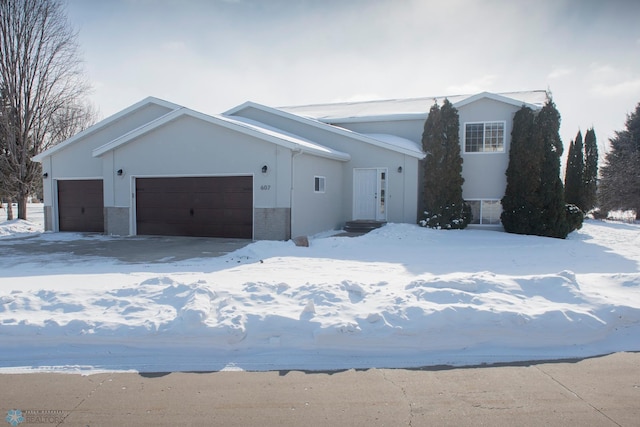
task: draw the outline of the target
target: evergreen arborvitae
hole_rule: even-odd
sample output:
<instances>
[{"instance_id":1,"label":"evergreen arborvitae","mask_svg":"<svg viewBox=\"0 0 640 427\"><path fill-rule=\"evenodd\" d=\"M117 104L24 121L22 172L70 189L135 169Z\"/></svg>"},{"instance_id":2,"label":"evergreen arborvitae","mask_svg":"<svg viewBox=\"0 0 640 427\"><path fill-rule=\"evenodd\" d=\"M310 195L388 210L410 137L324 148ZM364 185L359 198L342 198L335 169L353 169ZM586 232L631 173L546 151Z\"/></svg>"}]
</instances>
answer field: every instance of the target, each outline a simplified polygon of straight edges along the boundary
<instances>
[{"instance_id":1,"label":"evergreen arborvitae","mask_svg":"<svg viewBox=\"0 0 640 427\"><path fill-rule=\"evenodd\" d=\"M501 218L504 227L507 232L563 238L571 231L567 218L569 212L564 202L564 189L560 176L560 159L563 149L559 133L560 115L552 101L548 100L542 109L536 114L525 105L514 115L509 162L507 173L507 187L502 201L503 211Z\"/></svg>"},{"instance_id":2,"label":"evergreen arborvitae","mask_svg":"<svg viewBox=\"0 0 640 427\"><path fill-rule=\"evenodd\" d=\"M586 131L584 142L584 149L585 153L584 160L583 185L583 200L584 206L583 211L587 212L593 209L597 203L597 189L598 167L598 151L596 137L594 129L592 128Z\"/></svg>"},{"instance_id":3,"label":"evergreen arborvitae","mask_svg":"<svg viewBox=\"0 0 640 427\"><path fill-rule=\"evenodd\" d=\"M536 118L537 129L543 150L543 160L540 179L542 204L542 220L539 224L539 235L560 238L564 238L570 232L564 198L564 188L560 176L560 158L563 151L562 142L559 134L560 122L560 115L553 102L550 98L538 114Z\"/></svg>"},{"instance_id":4,"label":"evergreen arborvitae","mask_svg":"<svg viewBox=\"0 0 640 427\"><path fill-rule=\"evenodd\" d=\"M571 142L568 154L567 163L565 174L565 199L566 203L573 204L577 206L580 210L585 211L584 184L584 166L583 146L582 133L579 131L574 141Z\"/></svg>"},{"instance_id":5,"label":"evergreen arborvitae","mask_svg":"<svg viewBox=\"0 0 640 427\"><path fill-rule=\"evenodd\" d=\"M459 119L458 112L446 98L441 108L435 103L431 108L425 124L422 140L423 149L427 154L424 163L424 219L420 221L421 225L433 228L454 229L464 229L471 220L471 210L462 197L462 159L460 153L459 126Z\"/></svg>"},{"instance_id":6,"label":"evergreen arborvitae","mask_svg":"<svg viewBox=\"0 0 640 427\"><path fill-rule=\"evenodd\" d=\"M514 115L511 137L511 142L509 154L509 164L506 172L507 178L507 185L505 194L501 201L503 211L501 215L502 224L507 232L521 234L536 234L536 224L541 221L540 181L542 158L541 140L536 137L535 113L529 108L524 106Z\"/></svg>"},{"instance_id":7,"label":"evergreen arborvitae","mask_svg":"<svg viewBox=\"0 0 640 427\"><path fill-rule=\"evenodd\" d=\"M634 112L628 115L625 125L625 130L615 132L615 136L610 139L610 150L606 156L606 163L601 169L601 179L598 187L600 208L605 212L613 210L635 210L636 218L640 218L640 102Z\"/></svg>"}]
</instances>

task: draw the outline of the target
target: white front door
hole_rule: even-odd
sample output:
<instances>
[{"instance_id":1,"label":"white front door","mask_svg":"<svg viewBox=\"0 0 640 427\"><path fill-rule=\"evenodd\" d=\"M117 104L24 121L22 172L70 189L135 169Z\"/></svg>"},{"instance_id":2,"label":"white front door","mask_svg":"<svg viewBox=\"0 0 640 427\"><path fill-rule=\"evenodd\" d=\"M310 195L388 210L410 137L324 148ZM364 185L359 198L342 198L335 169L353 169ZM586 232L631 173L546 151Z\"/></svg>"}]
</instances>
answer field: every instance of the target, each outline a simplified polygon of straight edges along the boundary
<instances>
[{"instance_id":1,"label":"white front door","mask_svg":"<svg viewBox=\"0 0 640 427\"><path fill-rule=\"evenodd\" d=\"M366 169L354 169L354 199L353 220L369 220L386 221L386 184L387 168L368 168Z\"/></svg>"}]
</instances>

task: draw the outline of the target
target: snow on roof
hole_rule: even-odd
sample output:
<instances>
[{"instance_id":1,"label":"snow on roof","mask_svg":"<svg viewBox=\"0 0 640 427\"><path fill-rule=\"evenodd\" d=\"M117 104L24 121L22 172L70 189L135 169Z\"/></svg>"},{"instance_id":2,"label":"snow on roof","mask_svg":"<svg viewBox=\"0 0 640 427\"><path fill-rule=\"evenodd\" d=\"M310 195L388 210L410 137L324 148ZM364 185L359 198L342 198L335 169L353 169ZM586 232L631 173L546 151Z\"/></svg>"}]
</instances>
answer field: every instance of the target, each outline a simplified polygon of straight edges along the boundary
<instances>
[{"instance_id":1,"label":"snow on roof","mask_svg":"<svg viewBox=\"0 0 640 427\"><path fill-rule=\"evenodd\" d=\"M286 132L258 121L238 116L216 116L219 118L235 124L249 128L267 135L270 135L280 139L288 141L298 146L303 151L312 152L310 153L321 155L339 160L347 161L351 158L349 154L333 149L311 141L298 135Z\"/></svg>"},{"instance_id":2,"label":"snow on roof","mask_svg":"<svg viewBox=\"0 0 640 427\"><path fill-rule=\"evenodd\" d=\"M367 137L378 140L405 150L409 150L424 154L422 151L420 146L415 142L405 138L400 137L395 135L387 134L368 134L361 134Z\"/></svg>"},{"instance_id":3,"label":"snow on roof","mask_svg":"<svg viewBox=\"0 0 640 427\"><path fill-rule=\"evenodd\" d=\"M280 110L299 115L314 118L321 121L335 123L354 121L377 120L389 120L394 119L399 120L424 119L434 102L441 104L445 98L455 105L473 97L498 97L504 100L510 100L516 103L522 103L539 109L545 102L548 95L545 90L532 91L494 94L484 92L479 94L399 99L376 100L360 102L349 102L279 107Z\"/></svg>"},{"instance_id":4,"label":"snow on roof","mask_svg":"<svg viewBox=\"0 0 640 427\"><path fill-rule=\"evenodd\" d=\"M351 138L376 146L391 150L422 159L425 155L419 146L408 141L398 142L403 138L399 138L393 143L388 143L391 139L390 136L385 138L375 138L338 126L326 123L317 119L288 112L279 109L248 101L224 113L224 117L242 117L241 112L248 108L252 108L260 110L264 112L286 118L308 126L312 126L320 129ZM278 129L275 129L280 132L284 132Z\"/></svg>"},{"instance_id":5,"label":"snow on roof","mask_svg":"<svg viewBox=\"0 0 640 427\"><path fill-rule=\"evenodd\" d=\"M93 156L98 157L143 135L172 121L184 116L189 116L241 132L292 149L299 149L304 152L336 160L345 161L350 160L350 155L312 142L295 135L288 134L259 122L246 119L241 119L218 115L212 116L183 107L169 113L119 137L100 147L93 150Z\"/></svg>"}]
</instances>

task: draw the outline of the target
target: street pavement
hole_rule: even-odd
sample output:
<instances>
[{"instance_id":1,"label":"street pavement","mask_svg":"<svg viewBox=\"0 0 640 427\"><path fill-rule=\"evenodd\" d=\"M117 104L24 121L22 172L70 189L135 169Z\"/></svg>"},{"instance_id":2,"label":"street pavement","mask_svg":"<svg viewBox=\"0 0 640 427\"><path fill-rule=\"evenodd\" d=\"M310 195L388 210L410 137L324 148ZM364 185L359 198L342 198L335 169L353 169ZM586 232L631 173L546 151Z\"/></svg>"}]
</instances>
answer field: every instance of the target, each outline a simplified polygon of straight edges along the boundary
<instances>
[{"instance_id":1,"label":"street pavement","mask_svg":"<svg viewBox=\"0 0 640 427\"><path fill-rule=\"evenodd\" d=\"M385 369L353 370L338 372L273 371L268 372L158 373L105 373L89 375L45 373L0 375L0 425L12 425L4 417L22 418L20 425L107 426L430 426L640 426L640 353L617 353L605 356L580 360L466 368Z\"/></svg>"}]
</instances>

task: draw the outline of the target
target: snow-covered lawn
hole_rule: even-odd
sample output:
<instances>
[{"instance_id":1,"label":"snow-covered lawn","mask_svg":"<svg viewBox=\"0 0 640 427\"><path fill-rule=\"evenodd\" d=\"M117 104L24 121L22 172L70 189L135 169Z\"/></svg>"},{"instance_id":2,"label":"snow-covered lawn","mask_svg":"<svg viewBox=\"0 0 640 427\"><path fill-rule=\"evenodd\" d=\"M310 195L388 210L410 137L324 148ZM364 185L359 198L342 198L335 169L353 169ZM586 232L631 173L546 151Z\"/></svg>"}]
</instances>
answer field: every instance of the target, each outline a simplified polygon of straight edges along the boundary
<instances>
[{"instance_id":1,"label":"snow-covered lawn","mask_svg":"<svg viewBox=\"0 0 640 427\"><path fill-rule=\"evenodd\" d=\"M589 221L565 240L507 234L487 230L438 231L405 224L391 224L358 238L336 237L329 233L310 238L310 247L297 247L291 242L259 241L224 257L151 264L128 264L105 258L52 257L12 257L11 248L21 240L3 247L0 287L0 373L27 370L54 370L89 372L106 369L148 371L244 369L249 370L292 369L334 369L380 367L408 367L444 364L457 365L591 356L614 351L640 351L640 224ZM20 234L45 241L88 239L79 234L41 234L41 223L0 222L0 240Z\"/></svg>"}]
</instances>

